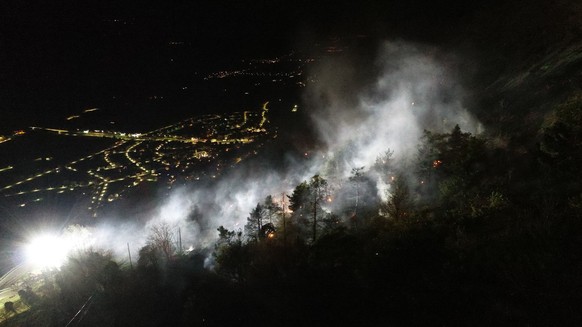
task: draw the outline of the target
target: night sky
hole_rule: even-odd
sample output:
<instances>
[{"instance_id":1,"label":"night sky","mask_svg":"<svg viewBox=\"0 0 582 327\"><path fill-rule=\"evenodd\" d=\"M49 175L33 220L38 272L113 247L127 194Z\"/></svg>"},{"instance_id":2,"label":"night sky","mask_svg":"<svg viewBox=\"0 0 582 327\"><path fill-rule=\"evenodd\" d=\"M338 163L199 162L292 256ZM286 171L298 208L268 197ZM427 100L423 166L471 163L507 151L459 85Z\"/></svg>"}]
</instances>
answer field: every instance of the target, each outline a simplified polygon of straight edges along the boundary
<instances>
[{"instance_id":1,"label":"night sky","mask_svg":"<svg viewBox=\"0 0 582 327\"><path fill-rule=\"evenodd\" d=\"M473 52L508 47L523 36L533 38L539 35L559 37L559 23L565 19L564 12L539 1L530 1L525 7L518 1L483 1L476 3L454 0L414 1L303 1L113 1L25 1L7 0L0 3L0 105L2 116L0 130L5 132L18 127L20 121L33 114L49 118L56 112L69 113L83 107L101 103L112 96L133 96L168 85L201 68L220 67L247 57L269 57L307 46L330 37L364 35L372 40L399 39L443 46L469 42ZM166 44L172 41L185 41L189 48L182 53L182 67L170 68L166 59L173 54Z\"/></svg>"},{"instance_id":2,"label":"night sky","mask_svg":"<svg viewBox=\"0 0 582 327\"><path fill-rule=\"evenodd\" d=\"M2 129L14 128L20 119L32 113L45 115L49 112L67 112L118 93L130 96L141 88L157 88L152 84L170 82L178 76L167 72L167 68L160 64L168 54L167 43L174 40L188 42L191 50L185 55L190 64L180 69L184 71L200 66L218 65L238 60L242 57L277 55L295 47L332 36L354 35L363 34L374 38L399 37L439 42L450 37L449 32L457 27L472 9L460 1L417 1L235 1L91 1L61 1L48 3L43 1L3 1L0 5L0 102L3 118Z\"/></svg>"}]
</instances>

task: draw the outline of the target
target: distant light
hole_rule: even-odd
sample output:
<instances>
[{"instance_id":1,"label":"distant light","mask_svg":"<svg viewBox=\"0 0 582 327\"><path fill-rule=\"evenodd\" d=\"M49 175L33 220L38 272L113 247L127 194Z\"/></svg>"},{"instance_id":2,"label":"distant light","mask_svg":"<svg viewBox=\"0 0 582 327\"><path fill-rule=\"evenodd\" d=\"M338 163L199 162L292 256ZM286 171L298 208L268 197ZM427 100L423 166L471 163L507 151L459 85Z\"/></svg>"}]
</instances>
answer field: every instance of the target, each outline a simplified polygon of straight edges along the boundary
<instances>
[{"instance_id":1,"label":"distant light","mask_svg":"<svg viewBox=\"0 0 582 327\"><path fill-rule=\"evenodd\" d=\"M91 248L94 244L94 239L89 230L76 224L75 226L70 226L61 234L42 233L30 238L28 243L23 247L23 253L27 263L37 268L42 269L60 268L68 258L72 254L76 251L82 251Z\"/></svg>"},{"instance_id":2,"label":"distant light","mask_svg":"<svg viewBox=\"0 0 582 327\"><path fill-rule=\"evenodd\" d=\"M53 235L49 235L45 234L35 238L26 246L25 253L28 262L39 268L59 268L66 260L71 248L64 239Z\"/></svg>"}]
</instances>

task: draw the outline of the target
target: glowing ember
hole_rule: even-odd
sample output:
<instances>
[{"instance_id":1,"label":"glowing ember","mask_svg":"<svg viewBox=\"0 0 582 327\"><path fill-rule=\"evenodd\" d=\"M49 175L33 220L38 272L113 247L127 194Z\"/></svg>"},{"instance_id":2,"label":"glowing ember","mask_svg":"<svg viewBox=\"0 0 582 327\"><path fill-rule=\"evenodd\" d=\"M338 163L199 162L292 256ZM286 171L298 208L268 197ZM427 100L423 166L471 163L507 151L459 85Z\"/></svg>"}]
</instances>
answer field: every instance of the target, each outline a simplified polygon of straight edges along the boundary
<instances>
[{"instance_id":1,"label":"glowing ember","mask_svg":"<svg viewBox=\"0 0 582 327\"><path fill-rule=\"evenodd\" d=\"M433 168L438 168L442 163L442 161L440 160L434 160L433 163Z\"/></svg>"}]
</instances>

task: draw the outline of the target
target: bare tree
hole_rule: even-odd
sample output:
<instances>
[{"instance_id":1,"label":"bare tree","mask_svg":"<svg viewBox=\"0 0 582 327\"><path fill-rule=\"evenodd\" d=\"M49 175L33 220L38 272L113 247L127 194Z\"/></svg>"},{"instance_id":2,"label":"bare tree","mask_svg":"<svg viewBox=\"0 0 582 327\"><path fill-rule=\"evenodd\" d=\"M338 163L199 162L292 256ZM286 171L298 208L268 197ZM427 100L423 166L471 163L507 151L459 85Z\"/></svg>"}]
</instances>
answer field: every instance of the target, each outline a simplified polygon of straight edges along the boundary
<instances>
[{"instance_id":1,"label":"bare tree","mask_svg":"<svg viewBox=\"0 0 582 327\"><path fill-rule=\"evenodd\" d=\"M175 249L174 240L173 234L170 227L167 223L160 223L155 225L150 228L150 233L148 237L148 245L157 252L162 254L166 260L170 259L174 253Z\"/></svg>"}]
</instances>

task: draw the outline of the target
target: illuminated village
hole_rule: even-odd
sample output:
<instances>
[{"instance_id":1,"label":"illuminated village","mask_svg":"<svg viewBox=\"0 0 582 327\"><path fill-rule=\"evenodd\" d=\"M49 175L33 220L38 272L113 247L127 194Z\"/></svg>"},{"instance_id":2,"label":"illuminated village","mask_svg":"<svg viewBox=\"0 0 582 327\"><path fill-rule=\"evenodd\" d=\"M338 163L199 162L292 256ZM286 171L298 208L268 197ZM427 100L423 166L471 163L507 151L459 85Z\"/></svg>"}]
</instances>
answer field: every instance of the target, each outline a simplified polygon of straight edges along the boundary
<instances>
[{"instance_id":1,"label":"illuminated village","mask_svg":"<svg viewBox=\"0 0 582 327\"><path fill-rule=\"evenodd\" d=\"M58 166L51 166L51 158L39 158L47 163L45 170L3 186L0 190L3 196L22 199L19 206L23 207L32 202L40 202L47 193L81 192L91 198L91 204L87 209L93 213L106 202L112 202L121 197L132 188L146 182L163 182L170 188L180 178L187 181L214 178L225 168L234 166L250 155L256 154L256 149L260 147L267 141L277 136L277 130L269 125L267 115L269 102L265 102L261 111L248 111L221 115L217 114L195 117L145 133L128 133L108 131L76 131L37 127L30 127L31 133L51 133L63 137L90 138L107 138L114 142L111 146ZM55 183L43 188L35 187L47 179ZM3 168L3 172L8 172L16 167L10 166Z\"/></svg>"}]
</instances>

